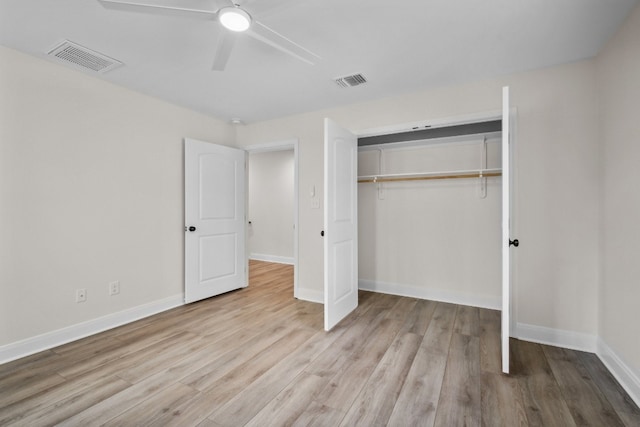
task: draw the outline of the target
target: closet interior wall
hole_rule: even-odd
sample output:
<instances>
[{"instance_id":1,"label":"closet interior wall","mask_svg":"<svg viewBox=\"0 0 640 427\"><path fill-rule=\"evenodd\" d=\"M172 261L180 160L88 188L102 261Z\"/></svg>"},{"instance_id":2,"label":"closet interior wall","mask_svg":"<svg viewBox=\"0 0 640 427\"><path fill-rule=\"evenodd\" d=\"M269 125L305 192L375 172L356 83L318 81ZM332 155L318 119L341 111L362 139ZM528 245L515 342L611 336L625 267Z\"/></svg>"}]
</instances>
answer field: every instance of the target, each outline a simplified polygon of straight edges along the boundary
<instances>
[{"instance_id":1,"label":"closet interior wall","mask_svg":"<svg viewBox=\"0 0 640 427\"><path fill-rule=\"evenodd\" d=\"M388 182L361 182L358 187L359 231L359 275L361 288L383 292L499 309L501 292L501 176L491 176L484 178L413 179ZM500 132L486 134L360 147L358 157L358 175L363 178L372 175L423 174L484 169L501 169Z\"/></svg>"}]
</instances>

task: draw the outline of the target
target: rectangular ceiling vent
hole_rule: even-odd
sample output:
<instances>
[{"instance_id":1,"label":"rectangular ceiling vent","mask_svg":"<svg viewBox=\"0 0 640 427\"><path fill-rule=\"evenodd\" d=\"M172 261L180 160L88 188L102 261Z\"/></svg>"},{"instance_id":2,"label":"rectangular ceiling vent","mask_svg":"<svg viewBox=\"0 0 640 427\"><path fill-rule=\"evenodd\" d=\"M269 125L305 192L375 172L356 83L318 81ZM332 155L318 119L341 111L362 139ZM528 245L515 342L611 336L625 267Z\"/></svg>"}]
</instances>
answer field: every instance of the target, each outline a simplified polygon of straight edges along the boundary
<instances>
[{"instance_id":1,"label":"rectangular ceiling vent","mask_svg":"<svg viewBox=\"0 0 640 427\"><path fill-rule=\"evenodd\" d=\"M123 65L121 62L102 54L66 40L48 52L48 55L55 57L55 58L68 64L70 63L78 67L100 73L104 73Z\"/></svg>"},{"instance_id":2,"label":"rectangular ceiling vent","mask_svg":"<svg viewBox=\"0 0 640 427\"><path fill-rule=\"evenodd\" d=\"M337 84L341 87L345 88L357 86L363 84L367 82L366 78L361 74L355 74L341 77L335 79L336 84Z\"/></svg>"}]
</instances>

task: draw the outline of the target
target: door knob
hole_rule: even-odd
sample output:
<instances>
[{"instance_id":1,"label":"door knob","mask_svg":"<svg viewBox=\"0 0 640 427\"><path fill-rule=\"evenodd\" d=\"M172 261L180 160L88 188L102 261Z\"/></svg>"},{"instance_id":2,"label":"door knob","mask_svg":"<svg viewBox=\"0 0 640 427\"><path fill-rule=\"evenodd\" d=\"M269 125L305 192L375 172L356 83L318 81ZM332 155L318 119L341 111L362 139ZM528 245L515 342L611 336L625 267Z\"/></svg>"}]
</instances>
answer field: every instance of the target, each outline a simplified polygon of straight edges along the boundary
<instances>
[{"instance_id":1,"label":"door knob","mask_svg":"<svg viewBox=\"0 0 640 427\"><path fill-rule=\"evenodd\" d=\"M194 226L189 226L188 229L188 231L192 232L196 231L196 227Z\"/></svg>"},{"instance_id":2,"label":"door knob","mask_svg":"<svg viewBox=\"0 0 640 427\"><path fill-rule=\"evenodd\" d=\"M509 240L509 246L513 245L513 246L517 247L519 246L519 242L518 239L513 239L515 240Z\"/></svg>"},{"instance_id":3,"label":"door knob","mask_svg":"<svg viewBox=\"0 0 640 427\"><path fill-rule=\"evenodd\" d=\"M320 234L323 238L325 233L323 229Z\"/></svg>"}]
</instances>

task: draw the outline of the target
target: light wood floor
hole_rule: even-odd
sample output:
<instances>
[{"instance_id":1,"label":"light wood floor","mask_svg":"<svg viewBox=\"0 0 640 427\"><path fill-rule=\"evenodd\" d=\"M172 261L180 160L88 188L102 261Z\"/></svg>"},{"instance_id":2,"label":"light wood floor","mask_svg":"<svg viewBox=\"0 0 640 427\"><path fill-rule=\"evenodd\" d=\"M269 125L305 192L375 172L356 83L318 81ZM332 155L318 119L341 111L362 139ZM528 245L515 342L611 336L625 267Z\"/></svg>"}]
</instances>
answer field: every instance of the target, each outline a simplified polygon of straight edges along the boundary
<instances>
[{"instance_id":1,"label":"light wood floor","mask_svg":"<svg viewBox=\"0 0 640 427\"><path fill-rule=\"evenodd\" d=\"M432 426L515 426L524 425L547 426L640 426L640 412L595 355L513 340L513 376L500 374L500 312L361 291L359 308L330 333L323 332L322 306L292 299L292 267L252 261L249 288L179 308L107 332L0 366L0 425L58 425L81 426L99 425L260 426L308 425L327 426Z\"/></svg>"}]
</instances>

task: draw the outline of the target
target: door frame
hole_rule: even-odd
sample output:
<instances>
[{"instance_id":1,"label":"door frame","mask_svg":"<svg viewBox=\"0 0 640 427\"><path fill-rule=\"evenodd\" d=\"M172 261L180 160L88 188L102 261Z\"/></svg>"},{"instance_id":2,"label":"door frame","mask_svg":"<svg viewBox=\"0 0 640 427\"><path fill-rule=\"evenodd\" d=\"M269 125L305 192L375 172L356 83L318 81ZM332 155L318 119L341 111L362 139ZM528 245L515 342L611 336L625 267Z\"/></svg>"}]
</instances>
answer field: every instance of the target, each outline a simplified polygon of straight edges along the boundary
<instances>
[{"instance_id":1,"label":"door frame","mask_svg":"<svg viewBox=\"0 0 640 427\"><path fill-rule=\"evenodd\" d=\"M293 252L294 282L293 286L294 294L294 298L299 298L298 279L299 274L298 269L299 235L299 142L297 138L272 142L252 145L239 148L247 151L247 175L249 172L250 165L248 161L248 155L258 153L284 151L289 151L293 150L294 156L294 168L293 211L294 233ZM249 256L248 235L248 229L246 235L246 258L248 263ZM246 195L245 206L248 206L249 189L248 188L248 175L246 181ZM248 228L248 223L244 225Z\"/></svg>"}]
</instances>

